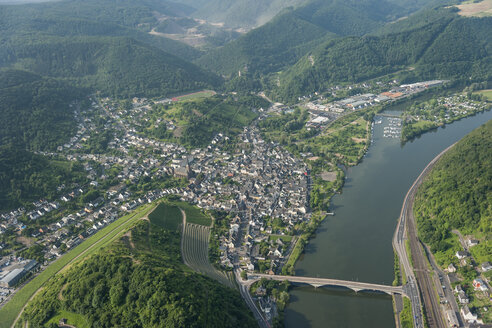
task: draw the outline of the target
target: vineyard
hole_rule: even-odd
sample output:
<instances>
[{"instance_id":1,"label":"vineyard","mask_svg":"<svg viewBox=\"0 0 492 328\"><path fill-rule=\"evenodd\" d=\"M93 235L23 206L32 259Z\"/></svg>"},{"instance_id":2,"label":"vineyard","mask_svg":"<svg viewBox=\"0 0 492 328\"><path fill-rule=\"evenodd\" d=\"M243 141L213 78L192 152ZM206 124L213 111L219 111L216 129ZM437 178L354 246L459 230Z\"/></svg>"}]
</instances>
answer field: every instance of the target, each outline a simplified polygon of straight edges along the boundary
<instances>
[{"instance_id":1,"label":"vineyard","mask_svg":"<svg viewBox=\"0 0 492 328\"><path fill-rule=\"evenodd\" d=\"M185 264L194 270L218 281L224 285L235 289L235 283L232 273L222 272L213 267L209 261L208 252L209 244L210 228L206 226L190 223L186 223L182 238L182 253Z\"/></svg>"}]
</instances>

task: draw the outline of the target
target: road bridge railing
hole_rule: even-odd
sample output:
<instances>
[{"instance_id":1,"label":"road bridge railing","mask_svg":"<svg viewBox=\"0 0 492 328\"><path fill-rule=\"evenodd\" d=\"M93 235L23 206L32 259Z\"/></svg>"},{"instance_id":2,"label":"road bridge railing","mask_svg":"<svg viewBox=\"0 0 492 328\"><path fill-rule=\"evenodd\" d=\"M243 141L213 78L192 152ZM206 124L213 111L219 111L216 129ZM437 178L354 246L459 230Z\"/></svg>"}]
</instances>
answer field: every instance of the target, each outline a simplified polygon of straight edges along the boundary
<instances>
[{"instance_id":1,"label":"road bridge railing","mask_svg":"<svg viewBox=\"0 0 492 328\"><path fill-rule=\"evenodd\" d=\"M282 281L286 280L292 283L298 283L307 284L315 287L330 286L345 287L354 290L355 292L364 291L374 291L383 292L391 295L396 294L400 294L406 296L406 289L402 286L392 286L377 284L354 281L350 281L334 279L297 276L271 275L254 273L248 273L248 280L258 280L263 278L271 280Z\"/></svg>"}]
</instances>

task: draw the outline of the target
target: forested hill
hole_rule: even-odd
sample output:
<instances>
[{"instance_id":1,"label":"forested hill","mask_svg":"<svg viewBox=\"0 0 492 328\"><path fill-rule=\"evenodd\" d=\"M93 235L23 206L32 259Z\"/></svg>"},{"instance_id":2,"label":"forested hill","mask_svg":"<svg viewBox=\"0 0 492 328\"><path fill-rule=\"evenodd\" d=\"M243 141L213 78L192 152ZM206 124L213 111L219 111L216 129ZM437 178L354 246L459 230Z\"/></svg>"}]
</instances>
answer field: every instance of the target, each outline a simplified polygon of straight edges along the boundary
<instances>
[{"instance_id":1,"label":"forested hill","mask_svg":"<svg viewBox=\"0 0 492 328\"><path fill-rule=\"evenodd\" d=\"M62 143L67 141L74 132L76 127L73 118L73 109L69 109L69 104L75 99L85 94L84 90L78 89L54 79L46 78L25 71L15 70L0 70L0 117L0 146L7 145L13 145L24 150L54 149Z\"/></svg>"},{"instance_id":2,"label":"forested hill","mask_svg":"<svg viewBox=\"0 0 492 328\"><path fill-rule=\"evenodd\" d=\"M56 188L62 184L70 184L75 181L84 181L85 175L82 168L72 163L49 160L26 150L54 150L58 146L68 141L75 132L76 125L73 119L73 112L75 108L70 106L75 99L84 99L87 94L86 90L75 88L63 82L24 71L14 70L0 70L0 210L4 210L18 207L32 201L43 198L50 198L56 195Z\"/></svg>"},{"instance_id":3,"label":"forested hill","mask_svg":"<svg viewBox=\"0 0 492 328\"><path fill-rule=\"evenodd\" d=\"M189 61L200 56L202 52L183 43L159 36L149 34L152 28L159 24L159 18L163 15L175 16L188 15L194 9L182 4L156 0L131 1L127 0L106 0L102 1L90 0L69 0L36 4L13 6L0 6L0 67L18 68L39 74L63 80L77 87L85 87L91 91L101 91L105 94L124 98L136 96L164 96L204 88L213 88L221 83L218 77L195 66Z\"/></svg>"},{"instance_id":4,"label":"forested hill","mask_svg":"<svg viewBox=\"0 0 492 328\"><path fill-rule=\"evenodd\" d=\"M409 13L412 9L391 2L371 0L312 0L304 3L298 7L286 9L268 23L250 32L238 39L204 56L198 60L199 64L211 70L225 74L237 74L238 70L247 71L253 75L275 72L291 65L324 41L333 39L335 37L354 35L360 36L379 29L387 23Z\"/></svg>"},{"instance_id":5,"label":"forested hill","mask_svg":"<svg viewBox=\"0 0 492 328\"><path fill-rule=\"evenodd\" d=\"M28 321L30 327L57 326L59 318L68 318L72 324L76 322L85 323L89 327L184 327L188 328L199 327L256 327L256 323L238 291L224 286L214 280L193 272L182 264L180 252L180 233L163 228L147 220L140 220L127 234L65 273L55 276L47 285L27 306L21 320Z\"/></svg>"},{"instance_id":6,"label":"forested hill","mask_svg":"<svg viewBox=\"0 0 492 328\"><path fill-rule=\"evenodd\" d=\"M81 86L108 95L127 98L137 96L161 96L191 90L214 87L220 82L218 77L199 68L194 65L179 58L129 38L105 37L74 37L70 38L48 37L41 40L34 40L30 43L20 44L8 49L7 61L3 65L20 68L42 75L65 79L77 86Z\"/></svg>"},{"instance_id":7,"label":"forested hill","mask_svg":"<svg viewBox=\"0 0 492 328\"><path fill-rule=\"evenodd\" d=\"M279 87L273 87L275 96L284 101L293 100L300 96L322 89L329 84L344 82L358 82L399 71L398 77L404 81L441 78L448 79L463 79L475 81L486 81L492 78L492 35L488 32L492 30L492 17L474 18L464 18L455 14L450 10L443 10L441 18L411 30L379 36L350 37L327 41L307 54L294 65L280 75Z\"/></svg>"},{"instance_id":8,"label":"forested hill","mask_svg":"<svg viewBox=\"0 0 492 328\"><path fill-rule=\"evenodd\" d=\"M183 43L160 36L151 35L148 32L159 23L156 15L160 14L172 16L189 14L193 9L174 3L150 0L146 1L86 0L73 0L71 1L56 1L34 5L0 6L0 40L3 44L0 50L0 58L5 55L3 51L6 47L24 43L34 39L42 40L48 36L122 36L130 37L186 60L191 60L203 55L201 51Z\"/></svg>"},{"instance_id":9,"label":"forested hill","mask_svg":"<svg viewBox=\"0 0 492 328\"><path fill-rule=\"evenodd\" d=\"M335 36L334 34L299 17L294 12L290 11L283 15L275 18L270 22L225 45L224 47L214 50L202 57L197 61L199 65L222 74L237 74L238 71L264 74L277 71L287 65L292 65L309 50L326 38Z\"/></svg>"},{"instance_id":10,"label":"forested hill","mask_svg":"<svg viewBox=\"0 0 492 328\"><path fill-rule=\"evenodd\" d=\"M449 242L452 229L459 229L463 235L471 234L476 238L482 240L489 240L473 247L474 253L483 250L490 260L490 253L492 230L492 121L490 121L465 137L452 149L445 154L435 166L418 191L414 207L420 237L426 243L430 245L433 252L443 252L452 246Z\"/></svg>"}]
</instances>

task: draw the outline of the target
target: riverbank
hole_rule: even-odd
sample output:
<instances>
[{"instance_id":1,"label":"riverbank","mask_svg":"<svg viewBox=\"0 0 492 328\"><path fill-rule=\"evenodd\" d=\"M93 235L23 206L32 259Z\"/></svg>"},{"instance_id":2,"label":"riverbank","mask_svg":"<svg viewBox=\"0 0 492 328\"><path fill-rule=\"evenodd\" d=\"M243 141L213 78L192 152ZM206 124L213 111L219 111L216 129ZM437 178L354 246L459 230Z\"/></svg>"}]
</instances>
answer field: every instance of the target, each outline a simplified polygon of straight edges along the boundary
<instances>
[{"instance_id":1,"label":"riverbank","mask_svg":"<svg viewBox=\"0 0 492 328\"><path fill-rule=\"evenodd\" d=\"M455 123L437 133L425 134L419 139L402 147L399 140L383 137L383 124L374 126L374 142L360 165L348 168L343 193L335 195L331 201L336 216L325 218L316 232L316 238L312 238L306 246L304 254L296 264L295 273L300 276L321 277L385 284L389 285L394 279L394 255L391 242L395 226L395 219L400 213L401 205L408 188L426 165L443 149L461 138L467 133L492 117L492 112L485 112ZM286 328L310 325L314 328L321 327L339 327L343 326L373 328L395 326L395 320L391 298L374 294L356 293L326 288L294 287L291 292L291 300L285 311ZM383 117L384 124L388 119Z\"/></svg>"}]
</instances>

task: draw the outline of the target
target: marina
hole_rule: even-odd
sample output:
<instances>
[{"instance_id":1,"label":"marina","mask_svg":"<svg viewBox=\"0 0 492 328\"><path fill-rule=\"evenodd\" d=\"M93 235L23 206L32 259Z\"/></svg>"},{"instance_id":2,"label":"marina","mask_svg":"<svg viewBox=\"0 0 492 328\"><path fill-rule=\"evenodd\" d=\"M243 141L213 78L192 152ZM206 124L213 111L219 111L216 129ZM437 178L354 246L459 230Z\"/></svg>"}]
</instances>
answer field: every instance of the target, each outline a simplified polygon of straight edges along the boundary
<instances>
[{"instance_id":1,"label":"marina","mask_svg":"<svg viewBox=\"0 0 492 328\"><path fill-rule=\"evenodd\" d=\"M384 127L384 130L383 137L388 138L395 138L400 139L401 137L402 124L402 120L399 118L390 117L392 118L388 118L388 125Z\"/></svg>"}]
</instances>

